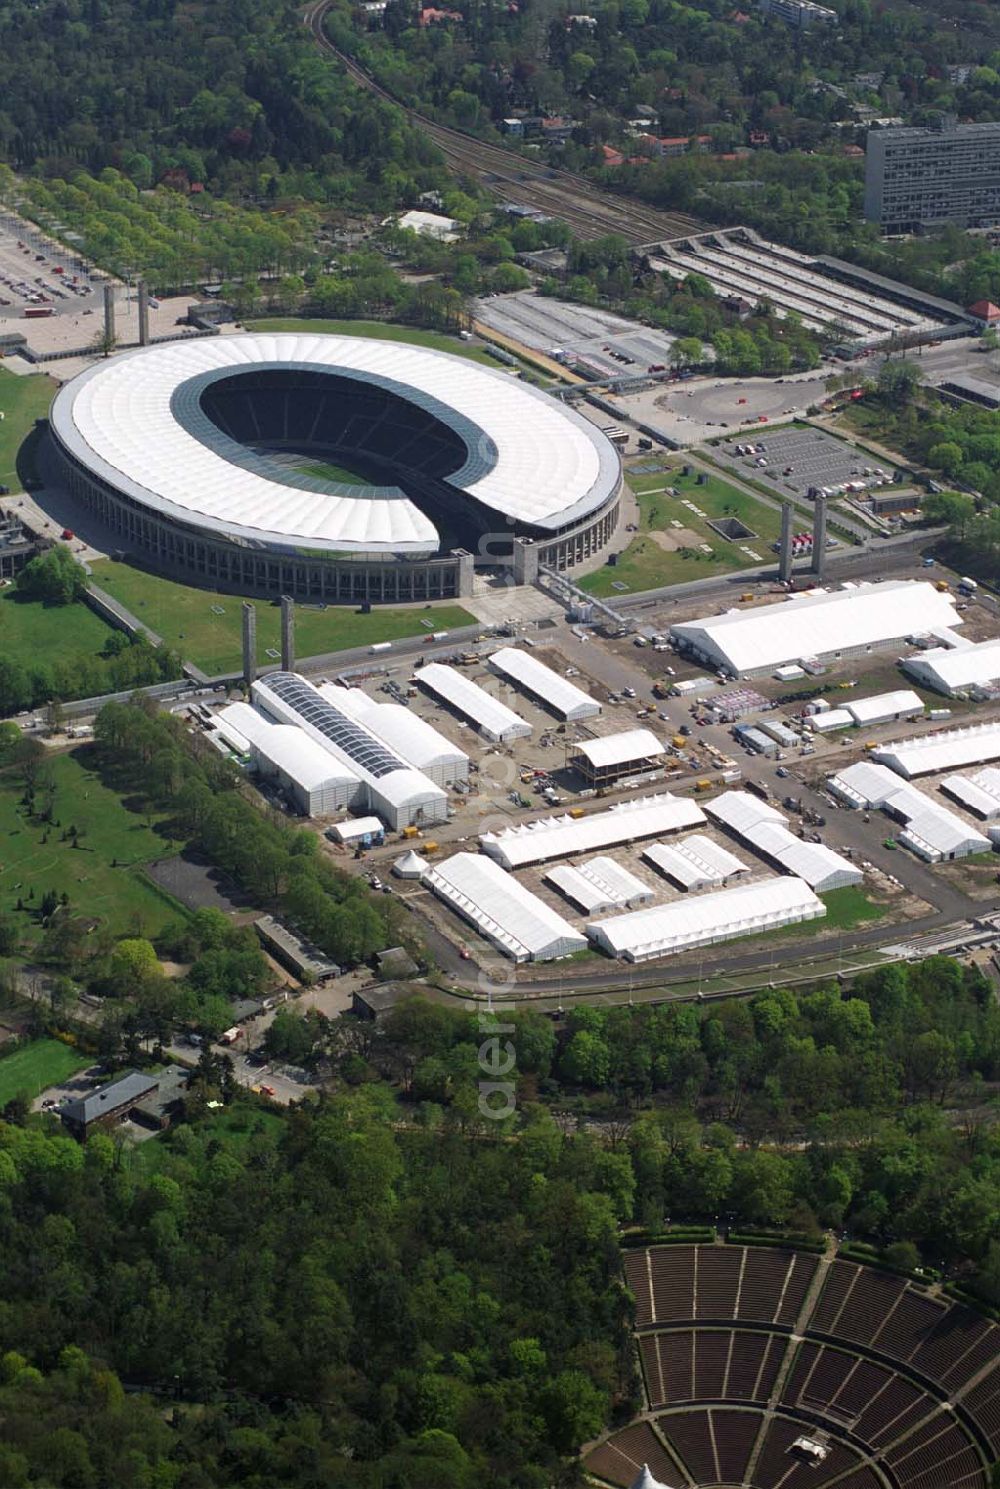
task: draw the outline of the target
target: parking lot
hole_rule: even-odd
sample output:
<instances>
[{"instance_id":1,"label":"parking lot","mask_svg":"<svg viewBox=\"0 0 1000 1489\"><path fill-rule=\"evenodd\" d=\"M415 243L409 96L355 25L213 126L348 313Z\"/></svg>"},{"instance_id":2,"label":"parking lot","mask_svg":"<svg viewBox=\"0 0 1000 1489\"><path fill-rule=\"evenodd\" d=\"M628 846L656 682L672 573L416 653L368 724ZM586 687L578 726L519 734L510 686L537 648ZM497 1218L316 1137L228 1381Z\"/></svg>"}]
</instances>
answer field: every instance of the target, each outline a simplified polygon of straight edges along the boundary
<instances>
[{"instance_id":1,"label":"parking lot","mask_svg":"<svg viewBox=\"0 0 1000 1489\"><path fill-rule=\"evenodd\" d=\"M800 500L805 499L814 488L827 490L831 494L893 484L896 474L894 468L850 444L810 426L756 432L748 442L734 436L714 448L714 458L741 474L747 474L771 488L779 495L789 494Z\"/></svg>"},{"instance_id":2,"label":"parking lot","mask_svg":"<svg viewBox=\"0 0 1000 1489\"><path fill-rule=\"evenodd\" d=\"M475 302L476 319L526 346L557 356L601 379L628 375L639 376L653 369L664 371L669 365L674 337L610 313L549 298L525 291L510 295L485 298Z\"/></svg>"},{"instance_id":3,"label":"parking lot","mask_svg":"<svg viewBox=\"0 0 1000 1489\"><path fill-rule=\"evenodd\" d=\"M95 293L83 260L66 248L51 242L19 219L4 214L0 219L0 318L23 317L26 310L47 311L53 316L79 311Z\"/></svg>"}]
</instances>

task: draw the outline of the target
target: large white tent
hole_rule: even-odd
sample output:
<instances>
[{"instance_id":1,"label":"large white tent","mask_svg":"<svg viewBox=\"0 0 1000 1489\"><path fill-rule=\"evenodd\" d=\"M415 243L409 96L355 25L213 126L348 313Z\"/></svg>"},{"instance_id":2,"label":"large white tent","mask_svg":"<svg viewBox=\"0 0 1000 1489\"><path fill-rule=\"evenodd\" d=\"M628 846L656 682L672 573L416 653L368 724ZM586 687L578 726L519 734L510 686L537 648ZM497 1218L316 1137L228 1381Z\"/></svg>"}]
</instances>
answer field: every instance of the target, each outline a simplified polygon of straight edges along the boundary
<instances>
[{"instance_id":1,"label":"large white tent","mask_svg":"<svg viewBox=\"0 0 1000 1489\"><path fill-rule=\"evenodd\" d=\"M826 892L862 882L863 874L860 868L824 844L800 839L788 829L786 818L770 805L744 792L727 792L706 805L709 815L726 826L764 858L787 873L802 879L816 892Z\"/></svg>"},{"instance_id":2,"label":"large white tent","mask_svg":"<svg viewBox=\"0 0 1000 1489\"><path fill-rule=\"evenodd\" d=\"M820 590L798 594L769 605L746 610L731 610L719 615L673 625L669 631L678 649L737 676L768 673L780 664L813 658L850 658L931 631L934 627L961 625L962 617L956 612L951 595L937 591L932 584L918 581L885 581L832 592Z\"/></svg>"},{"instance_id":3,"label":"large white tent","mask_svg":"<svg viewBox=\"0 0 1000 1489\"><path fill-rule=\"evenodd\" d=\"M353 803L380 815L389 827L397 830L415 823L447 820L447 794L427 776L416 770L358 722L332 704L314 685L296 674L279 671L253 682L251 690L254 704L270 721L291 726L301 740L308 739L326 752L331 761L346 765L363 784L363 801Z\"/></svg>"},{"instance_id":4,"label":"large white tent","mask_svg":"<svg viewBox=\"0 0 1000 1489\"><path fill-rule=\"evenodd\" d=\"M497 864L484 856L461 852L438 864L429 866L423 877L423 882L474 926L480 934L515 961L558 959L586 947L586 938L543 901Z\"/></svg>"},{"instance_id":5,"label":"large white tent","mask_svg":"<svg viewBox=\"0 0 1000 1489\"><path fill-rule=\"evenodd\" d=\"M359 688L320 684L319 692L337 707L361 723L404 760L440 786L450 786L456 781L467 781L469 773L469 756L413 710L398 703L379 703Z\"/></svg>"},{"instance_id":6,"label":"large white tent","mask_svg":"<svg viewBox=\"0 0 1000 1489\"><path fill-rule=\"evenodd\" d=\"M609 909L645 903L654 898L653 890L627 869L608 856L599 856L578 864L565 864L554 867L544 874L545 883L550 883L588 915Z\"/></svg>"},{"instance_id":7,"label":"large white tent","mask_svg":"<svg viewBox=\"0 0 1000 1489\"><path fill-rule=\"evenodd\" d=\"M946 770L954 771L969 765L986 763L1000 758L1000 723L985 723L931 733L889 744L872 752L872 759L886 765L906 779Z\"/></svg>"},{"instance_id":8,"label":"large white tent","mask_svg":"<svg viewBox=\"0 0 1000 1489\"><path fill-rule=\"evenodd\" d=\"M748 867L727 849L703 834L693 834L673 844L651 844L643 852L642 857L683 890L689 891L725 882L728 878L748 872Z\"/></svg>"},{"instance_id":9,"label":"large white tent","mask_svg":"<svg viewBox=\"0 0 1000 1489\"><path fill-rule=\"evenodd\" d=\"M941 790L979 818L990 822L1000 817L1000 768L986 767L972 776L951 775L940 782Z\"/></svg>"},{"instance_id":10,"label":"large white tent","mask_svg":"<svg viewBox=\"0 0 1000 1489\"><path fill-rule=\"evenodd\" d=\"M902 780L884 765L861 760L830 777L828 784L832 793L855 808L864 807L883 810L895 820L905 824L898 840L919 856L931 862L956 859L991 849L990 840L949 809L929 797L918 788Z\"/></svg>"},{"instance_id":11,"label":"large white tent","mask_svg":"<svg viewBox=\"0 0 1000 1489\"><path fill-rule=\"evenodd\" d=\"M489 668L530 694L567 721L574 722L601 714L601 704L570 681L543 663L530 652L517 648L503 648L490 655Z\"/></svg>"},{"instance_id":12,"label":"large white tent","mask_svg":"<svg viewBox=\"0 0 1000 1489\"><path fill-rule=\"evenodd\" d=\"M456 668L444 663L431 663L424 666L417 675L422 685L475 726L483 736L495 742L508 742L532 735L532 725L502 702Z\"/></svg>"},{"instance_id":13,"label":"large white tent","mask_svg":"<svg viewBox=\"0 0 1000 1489\"><path fill-rule=\"evenodd\" d=\"M567 816L546 818L479 835L482 851L510 869L672 832L702 824L705 820L703 811L692 801L662 793L651 797L621 803L612 808L577 819Z\"/></svg>"},{"instance_id":14,"label":"large white tent","mask_svg":"<svg viewBox=\"0 0 1000 1489\"><path fill-rule=\"evenodd\" d=\"M919 684L949 696L970 692L1000 680L1000 639L993 638L979 642L960 640L958 645L928 649L903 659L902 666Z\"/></svg>"},{"instance_id":15,"label":"large white tent","mask_svg":"<svg viewBox=\"0 0 1000 1489\"><path fill-rule=\"evenodd\" d=\"M649 908L588 924L588 936L612 956L638 962L745 935L754 934L788 924L820 918L826 914L825 906L804 881L789 876L730 888Z\"/></svg>"}]
</instances>

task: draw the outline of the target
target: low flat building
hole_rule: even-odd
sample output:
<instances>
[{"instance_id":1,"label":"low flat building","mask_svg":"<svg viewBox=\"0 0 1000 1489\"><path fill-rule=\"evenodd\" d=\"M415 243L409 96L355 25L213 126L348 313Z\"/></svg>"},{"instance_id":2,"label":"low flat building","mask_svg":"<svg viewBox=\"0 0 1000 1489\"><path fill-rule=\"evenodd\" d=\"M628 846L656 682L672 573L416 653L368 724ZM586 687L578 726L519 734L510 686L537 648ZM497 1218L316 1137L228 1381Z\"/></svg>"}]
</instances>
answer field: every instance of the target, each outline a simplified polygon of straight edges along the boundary
<instances>
[{"instance_id":1,"label":"low flat building","mask_svg":"<svg viewBox=\"0 0 1000 1489\"><path fill-rule=\"evenodd\" d=\"M824 917L827 907L800 878L786 877L747 884L625 914L587 925L587 933L593 942L614 957L636 963L746 935L758 934L785 925Z\"/></svg>"},{"instance_id":2,"label":"low flat building","mask_svg":"<svg viewBox=\"0 0 1000 1489\"><path fill-rule=\"evenodd\" d=\"M769 804L745 792L726 792L708 804L706 811L773 866L804 881L817 894L863 882L862 870L826 845L798 838L788 827L786 818Z\"/></svg>"},{"instance_id":3,"label":"low flat building","mask_svg":"<svg viewBox=\"0 0 1000 1489\"><path fill-rule=\"evenodd\" d=\"M955 813L896 775L884 765L862 760L830 777L828 784L831 793L852 807L882 810L893 820L904 825L898 841L920 857L930 862L948 861L991 850L991 840L973 828Z\"/></svg>"},{"instance_id":4,"label":"low flat building","mask_svg":"<svg viewBox=\"0 0 1000 1489\"><path fill-rule=\"evenodd\" d=\"M305 977L312 982L320 982L339 975L341 968L302 936L270 915L258 917L254 925L255 930L269 952L283 965L301 979Z\"/></svg>"},{"instance_id":5,"label":"low flat building","mask_svg":"<svg viewBox=\"0 0 1000 1489\"><path fill-rule=\"evenodd\" d=\"M423 881L436 895L472 924L479 934L516 962L555 960L587 948L586 938L553 909L492 859L485 856L463 852L430 867Z\"/></svg>"},{"instance_id":6,"label":"low flat building","mask_svg":"<svg viewBox=\"0 0 1000 1489\"><path fill-rule=\"evenodd\" d=\"M130 1071L83 1097L66 1102L59 1110L60 1117L67 1130L80 1141L85 1141L92 1131L113 1125L127 1115L140 1103L156 1093L160 1078L155 1075Z\"/></svg>"},{"instance_id":7,"label":"low flat building","mask_svg":"<svg viewBox=\"0 0 1000 1489\"><path fill-rule=\"evenodd\" d=\"M481 850L509 870L537 863L680 831L703 824L706 816L694 801L664 792L649 797L617 804L609 809L577 818L568 815L542 819L480 834Z\"/></svg>"},{"instance_id":8,"label":"low flat building","mask_svg":"<svg viewBox=\"0 0 1000 1489\"><path fill-rule=\"evenodd\" d=\"M993 822L1000 818L1000 768L987 767L971 776L951 775L941 781L940 788L942 792L981 820Z\"/></svg>"},{"instance_id":9,"label":"low flat building","mask_svg":"<svg viewBox=\"0 0 1000 1489\"><path fill-rule=\"evenodd\" d=\"M600 715L601 704L569 680L544 664L530 652L514 647L506 647L494 652L487 661L491 670L527 693L569 723Z\"/></svg>"},{"instance_id":10,"label":"low flat building","mask_svg":"<svg viewBox=\"0 0 1000 1489\"><path fill-rule=\"evenodd\" d=\"M652 844L643 851L642 857L684 892L725 884L731 877L747 873L749 867L728 850L702 834L693 834L673 844Z\"/></svg>"},{"instance_id":11,"label":"low flat building","mask_svg":"<svg viewBox=\"0 0 1000 1489\"><path fill-rule=\"evenodd\" d=\"M1000 759L1000 723L986 723L938 731L887 744L872 752L872 759L907 779L943 771L957 771L967 766L984 764Z\"/></svg>"},{"instance_id":12,"label":"low flat building","mask_svg":"<svg viewBox=\"0 0 1000 1489\"><path fill-rule=\"evenodd\" d=\"M628 870L608 856L599 856L576 865L566 864L551 868L544 876L545 882L553 885L585 914L589 915L624 906L630 907L646 903L654 898L653 890Z\"/></svg>"}]
</instances>

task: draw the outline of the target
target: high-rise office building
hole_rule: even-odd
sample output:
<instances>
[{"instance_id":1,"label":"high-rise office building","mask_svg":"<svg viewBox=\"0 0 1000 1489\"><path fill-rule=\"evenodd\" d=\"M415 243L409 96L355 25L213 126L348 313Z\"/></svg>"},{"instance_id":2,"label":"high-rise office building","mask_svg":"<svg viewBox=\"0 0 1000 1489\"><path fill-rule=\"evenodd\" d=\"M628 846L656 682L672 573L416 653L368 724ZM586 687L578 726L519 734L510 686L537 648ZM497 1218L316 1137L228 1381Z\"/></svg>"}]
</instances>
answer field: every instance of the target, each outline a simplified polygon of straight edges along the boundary
<instances>
[{"instance_id":1,"label":"high-rise office building","mask_svg":"<svg viewBox=\"0 0 1000 1489\"><path fill-rule=\"evenodd\" d=\"M969 228L1000 224L1000 123L957 124L952 117L944 117L939 128L895 127L871 130L867 136L864 216L887 233L903 233L946 224Z\"/></svg>"}]
</instances>

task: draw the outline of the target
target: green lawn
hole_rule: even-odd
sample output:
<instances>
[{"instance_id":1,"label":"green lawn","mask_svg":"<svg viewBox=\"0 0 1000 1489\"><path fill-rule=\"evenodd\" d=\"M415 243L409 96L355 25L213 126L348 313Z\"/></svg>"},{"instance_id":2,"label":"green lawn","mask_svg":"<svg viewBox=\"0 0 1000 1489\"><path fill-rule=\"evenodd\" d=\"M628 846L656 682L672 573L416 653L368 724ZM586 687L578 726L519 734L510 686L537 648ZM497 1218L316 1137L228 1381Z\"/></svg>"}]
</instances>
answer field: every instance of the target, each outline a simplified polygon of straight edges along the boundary
<instances>
[{"instance_id":1,"label":"green lawn","mask_svg":"<svg viewBox=\"0 0 1000 1489\"><path fill-rule=\"evenodd\" d=\"M479 347L463 341L456 336L419 328L377 321L279 317L261 319L246 323L246 329L256 332L311 332L317 334L351 336L405 342L466 357L495 368L500 365Z\"/></svg>"},{"instance_id":2,"label":"green lawn","mask_svg":"<svg viewBox=\"0 0 1000 1489\"><path fill-rule=\"evenodd\" d=\"M245 1159L252 1141L260 1134L266 1134L276 1141L286 1128L284 1118L249 1099L214 1113L205 1121L135 1145L130 1151L128 1161L133 1174L146 1180L159 1171L169 1173L173 1161L188 1163L203 1160L207 1146L216 1142L240 1161Z\"/></svg>"},{"instance_id":3,"label":"green lawn","mask_svg":"<svg viewBox=\"0 0 1000 1489\"><path fill-rule=\"evenodd\" d=\"M83 655L94 657L101 651L111 634L110 627L85 604L77 603L66 606L47 606L37 602L27 602L17 599L13 591L9 589L0 594L0 651L4 658L30 668L33 664L47 659L65 661Z\"/></svg>"},{"instance_id":4,"label":"green lawn","mask_svg":"<svg viewBox=\"0 0 1000 1489\"><path fill-rule=\"evenodd\" d=\"M882 919L887 915L887 909L873 901L861 886L852 885L818 895L825 905L827 912L825 917L805 922L784 926L754 939L766 941L775 938L794 939L805 935L818 934L831 930L849 930L866 923Z\"/></svg>"},{"instance_id":5,"label":"green lawn","mask_svg":"<svg viewBox=\"0 0 1000 1489\"><path fill-rule=\"evenodd\" d=\"M684 477L679 464L676 469L627 478L638 498L640 513L640 531L613 567L608 565L579 580L582 589L604 598L621 592L613 586L624 583L631 593L755 566L755 561L742 551L741 542L760 555L763 562L770 556L770 544L780 535L780 513L711 473L703 486L697 484L697 473ZM710 556L698 548L668 551L646 533L671 531L674 520L682 524L713 550ZM694 502L710 520L736 516L758 536L744 540L728 541L682 503L686 498ZM676 497L665 494L664 487L671 486L681 494Z\"/></svg>"},{"instance_id":6,"label":"green lawn","mask_svg":"<svg viewBox=\"0 0 1000 1489\"><path fill-rule=\"evenodd\" d=\"M92 565L95 584L108 591L185 658L211 675L239 670L241 659L241 598L186 586L121 562L103 560ZM377 607L367 616L350 607L330 606L324 609L302 606L296 607L296 652L300 658L423 633L422 619L432 621L435 631L475 624L475 617L456 604L439 603L402 609ZM280 612L277 605L257 600L258 661L263 666L276 659L267 655L268 648L280 648Z\"/></svg>"},{"instance_id":7,"label":"green lawn","mask_svg":"<svg viewBox=\"0 0 1000 1489\"><path fill-rule=\"evenodd\" d=\"M79 1070L91 1063L91 1058L55 1039L40 1039L0 1058L0 1108L23 1091L33 1099L49 1086L62 1082Z\"/></svg>"},{"instance_id":8,"label":"green lawn","mask_svg":"<svg viewBox=\"0 0 1000 1489\"><path fill-rule=\"evenodd\" d=\"M313 476L326 481L355 484L372 485L371 480L363 474L344 466L330 462L317 461L304 463L296 468L301 474Z\"/></svg>"},{"instance_id":9,"label":"green lawn","mask_svg":"<svg viewBox=\"0 0 1000 1489\"><path fill-rule=\"evenodd\" d=\"M0 911L15 912L18 898L31 907L50 889L68 894L71 907L106 920L119 936L139 929L142 935L154 935L183 914L142 875L141 866L170 852L170 843L153 831L144 814L130 811L88 766L88 751L86 747L50 759L56 789L54 816L63 827L53 827L29 818L21 802L23 782L13 766L0 772ZM39 931L33 914L22 913L16 917L24 935L33 938ZM61 829L74 824L80 832L79 849L61 840Z\"/></svg>"},{"instance_id":10,"label":"green lawn","mask_svg":"<svg viewBox=\"0 0 1000 1489\"><path fill-rule=\"evenodd\" d=\"M32 429L36 418L46 416L56 387L47 375L18 376L0 367L0 410L5 415L0 424L0 484L8 486L12 492L22 490L16 469L17 452L22 442Z\"/></svg>"}]
</instances>

